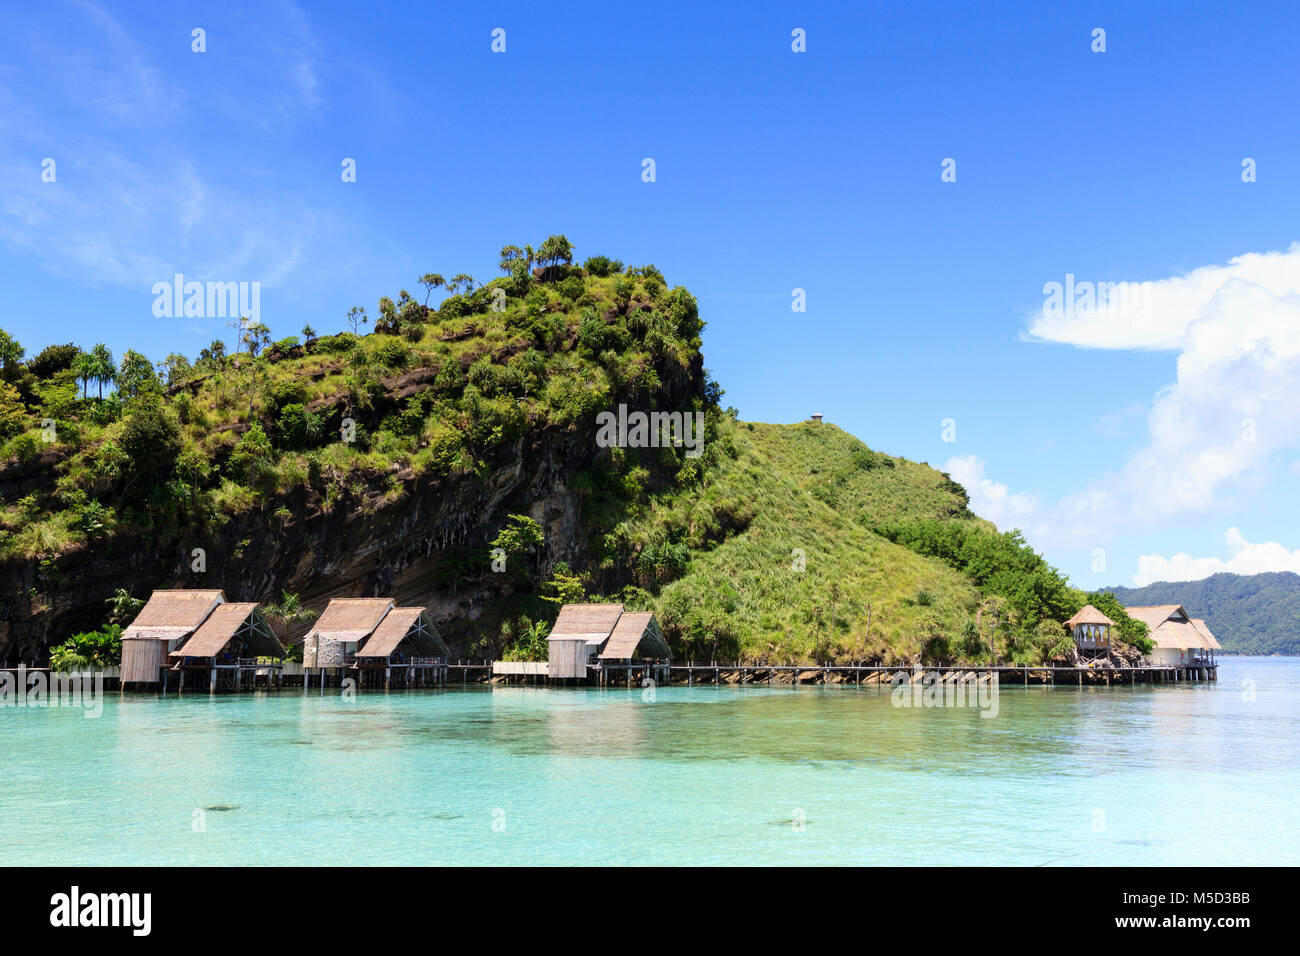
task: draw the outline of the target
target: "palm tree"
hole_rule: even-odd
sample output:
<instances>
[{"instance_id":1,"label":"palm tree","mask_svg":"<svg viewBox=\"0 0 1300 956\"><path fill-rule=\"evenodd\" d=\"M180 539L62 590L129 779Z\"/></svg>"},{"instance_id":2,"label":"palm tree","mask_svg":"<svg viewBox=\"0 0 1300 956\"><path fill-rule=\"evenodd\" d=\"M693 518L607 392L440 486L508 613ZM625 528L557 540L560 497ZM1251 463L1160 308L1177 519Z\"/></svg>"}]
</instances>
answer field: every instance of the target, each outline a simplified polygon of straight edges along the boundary
<instances>
[{"instance_id":1,"label":"palm tree","mask_svg":"<svg viewBox=\"0 0 1300 956\"><path fill-rule=\"evenodd\" d=\"M98 386L98 396L101 401L103 388L106 383L113 383L116 379L116 370L112 354L105 344L99 342L90 350L87 368L90 374L90 378L96 381Z\"/></svg>"}]
</instances>

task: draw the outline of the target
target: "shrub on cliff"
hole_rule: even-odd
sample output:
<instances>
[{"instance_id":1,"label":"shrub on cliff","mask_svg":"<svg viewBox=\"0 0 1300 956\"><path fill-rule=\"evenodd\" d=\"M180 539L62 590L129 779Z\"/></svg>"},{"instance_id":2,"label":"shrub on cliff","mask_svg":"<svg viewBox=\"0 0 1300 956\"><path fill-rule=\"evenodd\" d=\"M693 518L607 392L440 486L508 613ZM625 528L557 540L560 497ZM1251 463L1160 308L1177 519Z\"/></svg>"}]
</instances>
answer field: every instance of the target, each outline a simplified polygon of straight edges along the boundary
<instances>
[{"instance_id":1,"label":"shrub on cliff","mask_svg":"<svg viewBox=\"0 0 1300 956\"><path fill-rule=\"evenodd\" d=\"M120 476L123 496L126 501L137 504L144 503L174 476L177 461L183 446L181 431L175 420L156 402L148 402L135 408L122 423L117 443L122 455Z\"/></svg>"}]
</instances>

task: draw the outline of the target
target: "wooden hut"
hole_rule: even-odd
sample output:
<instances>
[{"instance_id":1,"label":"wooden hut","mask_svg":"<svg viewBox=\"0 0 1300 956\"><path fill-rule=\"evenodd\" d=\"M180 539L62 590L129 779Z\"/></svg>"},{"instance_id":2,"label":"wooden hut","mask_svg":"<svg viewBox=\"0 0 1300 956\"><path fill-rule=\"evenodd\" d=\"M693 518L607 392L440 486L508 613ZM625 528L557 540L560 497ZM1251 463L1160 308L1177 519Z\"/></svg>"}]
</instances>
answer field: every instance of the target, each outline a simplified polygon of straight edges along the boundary
<instances>
[{"instance_id":1,"label":"wooden hut","mask_svg":"<svg viewBox=\"0 0 1300 956\"><path fill-rule=\"evenodd\" d=\"M386 615L396 604L391 598L333 598L306 634L303 649L304 690L310 685L310 672L313 668L321 670L323 692L326 671L350 667L355 661L355 655L361 644L374 633Z\"/></svg>"},{"instance_id":2,"label":"wooden hut","mask_svg":"<svg viewBox=\"0 0 1300 956\"><path fill-rule=\"evenodd\" d=\"M395 672L408 686L431 675L438 684L445 683L448 650L423 607L392 607L355 654L355 665L358 670L375 674L382 670L385 688L390 686Z\"/></svg>"},{"instance_id":3,"label":"wooden hut","mask_svg":"<svg viewBox=\"0 0 1300 956\"><path fill-rule=\"evenodd\" d=\"M599 652L612 633L624 609L622 604L567 604L562 607L556 622L548 636L548 678L553 679L585 679L588 675L588 664Z\"/></svg>"},{"instance_id":4,"label":"wooden hut","mask_svg":"<svg viewBox=\"0 0 1300 956\"><path fill-rule=\"evenodd\" d=\"M135 683L154 684L166 680L167 655L199 628L214 610L226 601L222 590L204 590L164 589L155 591L137 616L122 634L121 684Z\"/></svg>"},{"instance_id":5,"label":"wooden hut","mask_svg":"<svg viewBox=\"0 0 1300 956\"><path fill-rule=\"evenodd\" d=\"M224 603L215 608L193 635L179 648L170 652L173 669L180 672L182 689L185 672L209 671L209 691L216 691L219 672L231 675L235 689L241 687L246 673L256 679L260 671L266 675L268 687L285 654L284 648L274 634L269 623L256 603ZM277 663L259 662L258 658L273 658Z\"/></svg>"},{"instance_id":6,"label":"wooden hut","mask_svg":"<svg viewBox=\"0 0 1300 956\"><path fill-rule=\"evenodd\" d=\"M1064 624L1069 629L1081 656L1092 657L1108 657L1111 647L1110 634L1115 622L1091 604L1087 604Z\"/></svg>"}]
</instances>

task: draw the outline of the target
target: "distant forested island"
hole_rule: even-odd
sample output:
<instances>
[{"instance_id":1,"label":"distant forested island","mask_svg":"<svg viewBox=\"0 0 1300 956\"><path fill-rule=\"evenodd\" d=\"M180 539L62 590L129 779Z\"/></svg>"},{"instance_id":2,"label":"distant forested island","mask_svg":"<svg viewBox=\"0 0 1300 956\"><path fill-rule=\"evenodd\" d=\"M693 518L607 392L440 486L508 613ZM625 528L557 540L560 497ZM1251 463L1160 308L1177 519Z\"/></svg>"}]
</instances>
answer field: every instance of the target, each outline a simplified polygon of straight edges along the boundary
<instances>
[{"instance_id":1,"label":"distant forested island","mask_svg":"<svg viewBox=\"0 0 1300 956\"><path fill-rule=\"evenodd\" d=\"M1300 575L1289 572L1274 572L1251 575L1240 575L1224 572L1196 581L1154 583L1141 588L1111 587L1102 589L1114 594L1125 606L1171 604L1181 604L1194 616L1203 617L1227 652L1240 654L1281 655L1300 655Z\"/></svg>"}]
</instances>

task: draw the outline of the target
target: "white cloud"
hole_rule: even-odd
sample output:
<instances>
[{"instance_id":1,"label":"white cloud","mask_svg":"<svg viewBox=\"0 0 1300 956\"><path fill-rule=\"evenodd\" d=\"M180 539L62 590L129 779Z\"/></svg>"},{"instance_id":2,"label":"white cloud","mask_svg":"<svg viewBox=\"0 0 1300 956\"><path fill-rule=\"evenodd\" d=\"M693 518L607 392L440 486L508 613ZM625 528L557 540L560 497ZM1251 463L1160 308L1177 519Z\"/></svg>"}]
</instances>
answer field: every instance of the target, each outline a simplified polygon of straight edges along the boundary
<instances>
[{"instance_id":1,"label":"white cloud","mask_svg":"<svg viewBox=\"0 0 1300 956\"><path fill-rule=\"evenodd\" d=\"M1274 455L1300 445L1300 243L1285 251L1238 256L1224 266L1209 266L1153 283L1150 310L1140 319L1101 309L1089 315L1034 317L1028 334L1035 339L1104 349L1177 348L1176 379L1156 392L1146 416L1147 440L1116 473L1097 477L1088 488L1060 504L1056 511L1093 525L1094 541L1127 526L1210 512L1249 474L1259 475ZM1055 531L1063 530L1060 515L1042 515L1043 523Z\"/></svg>"},{"instance_id":2,"label":"white cloud","mask_svg":"<svg viewBox=\"0 0 1300 956\"><path fill-rule=\"evenodd\" d=\"M1138 571L1132 577L1138 587L1157 581L1189 581L1202 579L1216 573L1227 572L1246 575L1266 572L1285 571L1300 573L1300 549L1292 550L1277 542L1253 543L1248 541L1237 527L1230 527L1225 535L1229 556L1227 560L1216 557L1197 558L1185 553L1179 553L1167 558L1157 554L1145 554L1138 557Z\"/></svg>"},{"instance_id":3,"label":"white cloud","mask_svg":"<svg viewBox=\"0 0 1300 956\"><path fill-rule=\"evenodd\" d=\"M1007 485L995 482L985 477L986 462L974 454L950 458L941 469L965 488L971 499L971 508L976 514L993 522L1001 528L1022 527L1027 519L1033 517L1038 509L1038 499L1029 493L1012 493Z\"/></svg>"}]
</instances>

